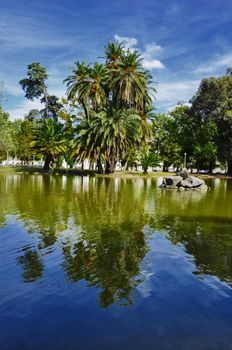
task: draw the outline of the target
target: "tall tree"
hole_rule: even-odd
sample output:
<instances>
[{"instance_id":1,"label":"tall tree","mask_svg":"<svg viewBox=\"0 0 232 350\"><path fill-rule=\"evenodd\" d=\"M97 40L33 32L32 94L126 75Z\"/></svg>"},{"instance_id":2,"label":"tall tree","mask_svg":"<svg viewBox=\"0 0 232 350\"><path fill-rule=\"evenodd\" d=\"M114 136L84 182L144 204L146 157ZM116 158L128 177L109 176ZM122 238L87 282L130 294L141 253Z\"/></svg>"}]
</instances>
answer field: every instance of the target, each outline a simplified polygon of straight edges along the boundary
<instances>
[{"instance_id":1,"label":"tall tree","mask_svg":"<svg viewBox=\"0 0 232 350\"><path fill-rule=\"evenodd\" d=\"M27 75L27 78L20 80L20 84L22 88L25 92L25 97L33 101L36 97L38 100L38 98L45 103L45 116L47 117L49 116L48 101L48 92L46 82L47 78L48 80L48 75L46 71L46 68L43 66L38 62L34 62L28 65Z\"/></svg>"},{"instance_id":2,"label":"tall tree","mask_svg":"<svg viewBox=\"0 0 232 350\"><path fill-rule=\"evenodd\" d=\"M217 128L217 137L215 138L218 149L218 156L220 160L227 162L227 173L232 174L232 99L232 77L229 70L227 70L227 74L223 76L215 78L215 77L203 79L196 94L192 100L192 106L191 113L197 118L204 123L210 121L216 124Z\"/></svg>"},{"instance_id":3,"label":"tall tree","mask_svg":"<svg viewBox=\"0 0 232 350\"><path fill-rule=\"evenodd\" d=\"M11 123L9 118L9 114L6 112L0 107L0 159L3 160L7 159L11 152L13 148L13 141L11 133Z\"/></svg>"},{"instance_id":4,"label":"tall tree","mask_svg":"<svg viewBox=\"0 0 232 350\"><path fill-rule=\"evenodd\" d=\"M79 126L80 130L76 139L74 147L76 156L81 161L87 158L94 161L99 160L99 156L103 158L106 163L105 173L109 173L114 172L117 160L125 156L126 152L131 148L133 148L141 144L145 132L149 133L149 126L144 127L143 121L135 110L129 110L115 109L113 106L92 116L91 120L85 121Z\"/></svg>"}]
</instances>

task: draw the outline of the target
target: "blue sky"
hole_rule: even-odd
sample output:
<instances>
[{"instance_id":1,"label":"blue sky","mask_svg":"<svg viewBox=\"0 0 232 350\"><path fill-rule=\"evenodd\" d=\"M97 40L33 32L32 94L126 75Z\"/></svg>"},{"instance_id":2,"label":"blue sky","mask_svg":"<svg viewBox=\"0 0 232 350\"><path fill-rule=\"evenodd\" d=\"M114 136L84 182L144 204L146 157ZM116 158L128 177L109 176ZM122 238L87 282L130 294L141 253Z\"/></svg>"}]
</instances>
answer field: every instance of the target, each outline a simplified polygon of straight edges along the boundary
<instances>
[{"instance_id":1,"label":"blue sky","mask_svg":"<svg viewBox=\"0 0 232 350\"><path fill-rule=\"evenodd\" d=\"M143 54L145 66L151 69L156 85L157 92L155 106L158 112L164 112L175 106L178 101L188 101L194 94L202 78L210 76L223 74L228 66L232 66L232 0L226 0L107 0L0 0L0 79L4 79L7 92L7 101L4 108L11 114L12 119L21 117L33 107L42 108L38 102L31 102L25 99L18 82L21 78L25 77L27 64L37 60L46 67L49 74L49 92L60 97L65 94L65 85L61 83L70 71L70 66L77 60L83 60L93 62L102 56L104 47L107 41L116 38L123 39L130 48L138 48Z\"/></svg>"}]
</instances>

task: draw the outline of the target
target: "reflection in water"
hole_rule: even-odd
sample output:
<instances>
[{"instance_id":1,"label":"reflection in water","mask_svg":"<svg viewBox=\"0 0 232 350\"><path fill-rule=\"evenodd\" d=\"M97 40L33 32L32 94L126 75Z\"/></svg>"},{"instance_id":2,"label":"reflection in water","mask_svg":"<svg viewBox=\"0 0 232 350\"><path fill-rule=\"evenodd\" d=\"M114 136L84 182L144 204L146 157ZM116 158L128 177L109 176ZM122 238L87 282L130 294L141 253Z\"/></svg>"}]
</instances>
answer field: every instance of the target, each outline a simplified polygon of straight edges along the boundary
<instances>
[{"instance_id":1,"label":"reflection in water","mask_svg":"<svg viewBox=\"0 0 232 350\"><path fill-rule=\"evenodd\" d=\"M42 277L43 271L43 267L41 259L36 251L30 250L32 249L23 248L22 251L24 254L17 259L18 262L22 267L24 271L23 274L23 278L25 282L33 282L37 280L38 278Z\"/></svg>"},{"instance_id":2,"label":"reflection in water","mask_svg":"<svg viewBox=\"0 0 232 350\"><path fill-rule=\"evenodd\" d=\"M157 180L149 178L123 179L98 178L39 175L1 174L0 179L0 223L3 228L7 224L6 216L13 213L24 226L28 234L36 234L38 239L32 248L26 243L22 246L17 262L22 269L22 277L25 282L34 282L45 275L44 258L47 253L57 249L56 242L62 251L62 261L60 265L64 272L66 280L70 282L86 281L89 286L96 286L99 290L99 305L106 307L117 301L124 305L132 304L132 291L144 278L140 271L142 262L149 249L144 227L149 227L155 232L162 232L173 244L182 243L185 247L186 251L194 257L196 266L196 273L212 274L232 284L232 248L231 225L232 202L228 200L231 193L231 182L219 181L211 182L212 191L207 193L168 191L159 188Z\"/></svg>"}]
</instances>

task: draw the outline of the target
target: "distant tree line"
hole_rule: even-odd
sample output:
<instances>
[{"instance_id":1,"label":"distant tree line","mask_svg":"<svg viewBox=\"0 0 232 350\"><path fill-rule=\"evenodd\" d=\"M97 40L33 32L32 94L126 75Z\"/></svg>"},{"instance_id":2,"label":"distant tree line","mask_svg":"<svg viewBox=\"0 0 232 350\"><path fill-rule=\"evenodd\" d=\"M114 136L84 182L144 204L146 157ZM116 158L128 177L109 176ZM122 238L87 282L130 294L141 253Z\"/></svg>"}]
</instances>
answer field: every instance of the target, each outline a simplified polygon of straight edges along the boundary
<instances>
[{"instance_id":1,"label":"distant tree line","mask_svg":"<svg viewBox=\"0 0 232 350\"><path fill-rule=\"evenodd\" d=\"M55 95L50 95L47 85L48 74L45 67L36 61L28 65L27 76L19 82L29 100L39 99L44 106L41 110L32 110L22 118L11 121L9 116L4 110L0 99L0 161L12 157L19 159L25 164L34 159L44 159L44 168L48 169L52 166L59 167L64 158L71 168L75 161L82 162L87 158L91 166L95 165L99 173L111 173L115 171L116 165L119 161L123 168L142 166L146 174L148 167L155 167L161 164L165 172L171 166L179 170L185 163L188 168L212 172L218 163L232 175L232 69L229 67L225 75L203 79L195 95L188 104L179 104L171 111L166 114L156 114L153 106L155 91L150 72L143 68L141 55L137 50L131 51L125 48L122 43L109 42L105 48L104 62L91 64L76 61L72 69L71 75L66 78L67 90L66 98L59 99Z\"/></svg>"}]
</instances>

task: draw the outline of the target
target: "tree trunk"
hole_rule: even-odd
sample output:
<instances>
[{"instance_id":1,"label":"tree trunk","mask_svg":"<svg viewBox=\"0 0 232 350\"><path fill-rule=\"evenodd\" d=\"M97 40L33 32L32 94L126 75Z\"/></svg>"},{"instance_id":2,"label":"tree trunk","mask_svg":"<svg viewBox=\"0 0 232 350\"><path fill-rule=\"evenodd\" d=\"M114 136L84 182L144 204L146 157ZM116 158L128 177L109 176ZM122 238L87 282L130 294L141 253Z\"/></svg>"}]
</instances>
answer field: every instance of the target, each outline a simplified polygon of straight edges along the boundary
<instances>
[{"instance_id":1,"label":"tree trunk","mask_svg":"<svg viewBox=\"0 0 232 350\"><path fill-rule=\"evenodd\" d=\"M227 174L232 175L232 160L228 160L227 163L227 168L228 166L227 170Z\"/></svg>"},{"instance_id":2,"label":"tree trunk","mask_svg":"<svg viewBox=\"0 0 232 350\"><path fill-rule=\"evenodd\" d=\"M146 165L143 169L143 174L147 175L148 173L148 167Z\"/></svg>"},{"instance_id":3,"label":"tree trunk","mask_svg":"<svg viewBox=\"0 0 232 350\"><path fill-rule=\"evenodd\" d=\"M213 165L213 161L211 161L209 162L209 166L208 170L211 175L213 172L213 167L214 169Z\"/></svg>"},{"instance_id":4,"label":"tree trunk","mask_svg":"<svg viewBox=\"0 0 232 350\"><path fill-rule=\"evenodd\" d=\"M106 160L105 165L105 174L110 174L111 172L111 168L109 160Z\"/></svg>"},{"instance_id":5,"label":"tree trunk","mask_svg":"<svg viewBox=\"0 0 232 350\"><path fill-rule=\"evenodd\" d=\"M48 94L47 89L46 87L44 91L45 105L45 117L48 118L49 117L48 102Z\"/></svg>"},{"instance_id":6,"label":"tree trunk","mask_svg":"<svg viewBox=\"0 0 232 350\"><path fill-rule=\"evenodd\" d=\"M163 172L168 172L168 165L165 161L163 164Z\"/></svg>"},{"instance_id":7,"label":"tree trunk","mask_svg":"<svg viewBox=\"0 0 232 350\"><path fill-rule=\"evenodd\" d=\"M113 156L110 161L110 172L113 173L115 172L116 165L116 161Z\"/></svg>"},{"instance_id":8,"label":"tree trunk","mask_svg":"<svg viewBox=\"0 0 232 350\"><path fill-rule=\"evenodd\" d=\"M49 170L50 168L50 163L52 159L50 155L46 155L44 164L43 169L45 170Z\"/></svg>"},{"instance_id":9,"label":"tree trunk","mask_svg":"<svg viewBox=\"0 0 232 350\"><path fill-rule=\"evenodd\" d=\"M84 102L81 100L81 103L83 107L86 119L87 121L88 119L88 111Z\"/></svg>"},{"instance_id":10,"label":"tree trunk","mask_svg":"<svg viewBox=\"0 0 232 350\"><path fill-rule=\"evenodd\" d=\"M100 158L97 159L97 164L98 172L99 174L103 174L103 168Z\"/></svg>"}]
</instances>

